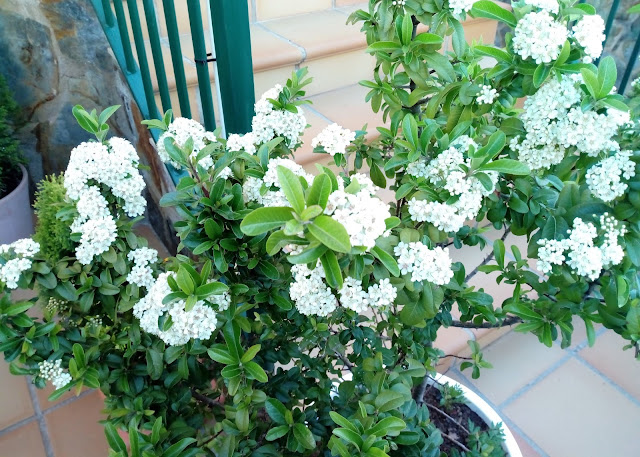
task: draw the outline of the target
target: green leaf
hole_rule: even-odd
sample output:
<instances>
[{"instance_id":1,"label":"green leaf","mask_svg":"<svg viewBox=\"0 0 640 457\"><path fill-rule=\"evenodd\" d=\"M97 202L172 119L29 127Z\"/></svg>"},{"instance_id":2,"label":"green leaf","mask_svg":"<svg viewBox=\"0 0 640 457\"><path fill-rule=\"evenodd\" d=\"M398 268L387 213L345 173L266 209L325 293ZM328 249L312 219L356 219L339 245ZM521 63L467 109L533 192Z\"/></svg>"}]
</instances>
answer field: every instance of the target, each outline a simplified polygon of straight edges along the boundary
<instances>
[{"instance_id":1,"label":"green leaf","mask_svg":"<svg viewBox=\"0 0 640 457\"><path fill-rule=\"evenodd\" d=\"M233 321L228 321L223 328L223 335L229 351L230 355L236 360L240 360L242 352L240 346L240 330L237 324L234 324Z\"/></svg>"},{"instance_id":2,"label":"green leaf","mask_svg":"<svg viewBox=\"0 0 640 457\"><path fill-rule=\"evenodd\" d=\"M271 429L267 432L266 436L266 440L269 441L273 441L280 438L284 436L288 433L290 429L288 425L281 425L279 426Z\"/></svg>"},{"instance_id":3,"label":"green leaf","mask_svg":"<svg viewBox=\"0 0 640 457\"><path fill-rule=\"evenodd\" d=\"M635 5L628 9L627 13L630 14L635 14L640 13L640 3L639 3Z\"/></svg>"},{"instance_id":4,"label":"green leaf","mask_svg":"<svg viewBox=\"0 0 640 457\"><path fill-rule=\"evenodd\" d=\"M318 205L314 205L307 208L302 212L301 217L302 221L307 221L312 219L319 215L323 213L323 208Z\"/></svg>"},{"instance_id":5,"label":"green leaf","mask_svg":"<svg viewBox=\"0 0 640 457\"><path fill-rule=\"evenodd\" d=\"M413 145L414 149L418 147L419 144L418 129L416 121L413 115L409 113L405 115L402 124L402 130L403 134L407 141Z\"/></svg>"},{"instance_id":6,"label":"green leaf","mask_svg":"<svg viewBox=\"0 0 640 457\"><path fill-rule=\"evenodd\" d=\"M209 238L213 240L217 240L219 236L224 232L222 228L213 218L209 218L205 220L204 226L205 232Z\"/></svg>"},{"instance_id":7,"label":"green leaf","mask_svg":"<svg viewBox=\"0 0 640 457\"><path fill-rule=\"evenodd\" d=\"M131 423L128 430L131 454L131 457L140 457L140 442L137 428L136 428L135 424Z\"/></svg>"},{"instance_id":8,"label":"green leaf","mask_svg":"<svg viewBox=\"0 0 640 457\"><path fill-rule=\"evenodd\" d=\"M501 62L512 63L512 57L509 53L502 49L496 48L492 46L477 45L473 47L474 53L478 55L492 57Z\"/></svg>"},{"instance_id":9,"label":"green leaf","mask_svg":"<svg viewBox=\"0 0 640 457\"><path fill-rule=\"evenodd\" d=\"M315 449L316 443L312 433L304 424L296 423L293 427L293 432L295 437L302 446L306 449Z\"/></svg>"},{"instance_id":10,"label":"green leaf","mask_svg":"<svg viewBox=\"0 0 640 457\"><path fill-rule=\"evenodd\" d=\"M549 75L551 70L551 67L541 63L537 66L535 71L533 75L533 82L535 87L538 88L545 82Z\"/></svg>"},{"instance_id":11,"label":"green leaf","mask_svg":"<svg viewBox=\"0 0 640 457\"><path fill-rule=\"evenodd\" d=\"M493 244L494 256L497 264L502 268L504 268L505 249L504 242L500 239L496 239Z\"/></svg>"},{"instance_id":12,"label":"green leaf","mask_svg":"<svg viewBox=\"0 0 640 457\"><path fill-rule=\"evenodd\" d=\"M400 270L398 266L397 261L389 254L381 248L375 245L371 251L371 252L375 258L379 260L392 275L396 277L400 275Z\"/></svg>"},{"instance_id":13,"label":"green leaf","mask_svg":"<svg viewBox=\"0 0 640 457\"><path fill-rule=\"evenodd\" d=\"M206 298L212 295L220 295L229 290L228 286L219 282L214 281L203 284L196 289L195 294L200 298Z\"/></svg>"},{"instance_id":14,"label":"green leaf","mask_svg":"<svg viewBox=\"0 0 640 457\"><path fill-rule=\"evenodd\" d=\"M206 241L201 243L197 246L197 247L193 249L192 253L195 255L199 255L208 251L216 245L218 243L215 241Z\"/></svg>"},{"instance_id":15,"label":"green leaf","mask_svg":"<svg viewBox=\"0 0 640 457\"><path fill-rule=\"evenodd\" d=\"M618 307L623 307L627 302L629 298L629 285L626 278L619 274L616 278L617 299Z\"/></svg>"},{"instance_id":16,"label":"green leaf","mask_svg":"<svg viewBox=\"0 0 640 457\"><path fill-rule=\"evenodd\" d=\"M86 365L86 360L84 351L83 347L79 344L75 343L72 348L72 349L77 366L79 370L82 370Z\"/></svg>"},{"instance_id":17,"label":"green leaf","mask_svg":"<svg viewBox=\"0 0 640 457\"><path fill-rule=\"evenodd\" d=\"M215 361L226 365L237 364L240 360L232 356L225 345L216 345L207 351L210 357Z\"/></svg>"},{"instance_id":18,"label":"green leaf","mask_svg":"<svg viewBox=\"0 0 640 457\"><path fill-rule=\"evenodd\" d=\"M287 222L293 218L292 209L287 207L267 207L263 208L259 208L246 215L240 226L243 233L250 236L256 236L282 226Z\"/></svg>"},{"instance_id":19,"label":"green leaf","mask_svg":"<svg viewBox=\"0 0 640 457\"><path fill-rule=\"evenodd\" d=\"M606 56L600 60L598 67L598 81L599 85L598 98L603 98L609 94L615 85L617 77L617 71L614 59L610 56Z\"/></svg>"},{"instance_id":20,"label":"green leaf","mask_svg":"<svg viewBox=\"0 0 640 457\"><path fill-rule=\"evenodd\" d=\"M313 183L307 193L307 206L318 205L324 209L326 206L331 190L331 180L329 176L323 173L315 176Z\"/></svg>"},{"instance_id":21,"label":"green leaf","mask_svg":"<svg viewBox=\"0 0 640 457\"><path fill-rule=\"evenodd\" d=\"M280 424L286 424L286 416L287 410L285 406L281 402L276 399L268 399L265 403L265 408L268 414L275 423Z\"/></svg>"},{"instance_id":22,"label":"green leaf","mask_svg":"<svg viewBox=\"0 0 640 457\"><path fill-rule=\"evenodd\" d=\"M411 39L413 30L413 25L412 14L406 13L402 20L402 24L401 31L402 33L400 38L403 45L407 45L411 43Z\"/></svg>"},{"instance_id":23,"label":"green leaf","mask_svg":"<svg viewBox=\"0 0 640 457\"><path fill-rule=\"evenodd\" d=\"M413 41L417 43L430 45L439 44L443 43L443 38L437 34L429 33L420 33L415 37Z\"/></svg>"},{"instance_id":24,"label":"green leaf","mask_svg":"<svg viewBox=\"0 0 640 457\"><path fill-rule=\"evenodd\" d=\"M289 255L287 258L288 261L293 264L305 264L312 263L316 261L327 251L327 247L321 244L315 243L303 250L300 254L294 255Z\"/></svg>"},{"instance_id":25,"label":"green leaf","mask_svg":"<svg viewBox=\"0 0 640 457\"><path fill-rule=\"evenodd\" d=\"M189 437L182 439L167 449L162 453L162 457L179 457L186 448L192 444L196 442L196 439Z\"/></svg>"},{"instance_id":26,"label":"green leaf","mask_svg":"<svg viewBox=\"0 0 640 457\"><path fill-rule=\"evenodd\" d=\"M117 452L124 452L127 456L127 447L122 439L119 435L115 426L110 423L105 423L105 433L108 443L111 448Z\"/></svg>"},{"instance_id":27,"label":"green leaf","mask_svg":"<svg viewBox=\"0 0 640 457\"><path fill-rule=\"evenodd\" d=\"M259 382L265 383L268 382L268 377L263 368L259 366L256 362L251 361L245 364L244 368L249 375L251 377Z\"/></svg>"},{"instance_id":28,"label":"green leaf","mask_svg":"<svg viewBox=\"0 0 640 457\"><path fill-rule=\"evenodd\" d=\"M385 189L387 184L386 178L376 163L372 163L370 167L370 177L373 183L380 188Z\"/></svg>"},{"instance_id":29,"label":"green leaf","mask_svg":"<svg viewBox=\"0 0 640 457\"><path fill-rule=\"evenodd\" d=\"M246 363L254 359L261 347L261 345L260 344L256 344L248 349L244 354L241 359L241 363Z\"/></svg>"},{"instance_id":30,"label":"green leaf","mask_svg":"<svg viewBox=\"0 0 640 457\"><path fill-rule=\"evenodd\" d=\"M163 353L153 348L148 348L146 352L147 356L146 358L147 364L147 373L150 375L151 379L159 379L163 372L164 365L163 362Z\"/></svg>"},{"instance_id":31,"label":"green leaf","mask_svg":"<svg viewBox=\"0 0 640 457\"><path fill-rule=\"evenodd\" d=\"M343 284L343 279L341 270L336 256L334 252L328 249L321 257L321 262L324 270L327 283L329 286L335 289L340 289Z\"/></svg>"},{"instance_id":32,"label":"green leaf","mask_svg":"<svg viewBox=\"0 0 640 457\"><path fill-rule=\"evenodd\" d=\"M342 439L354 445L360 450L363 445L363 440L359 434L349 429L341 428L337 428L332 431L333 434Z\"/></svg>"},{"instance_id":33,"label":"green leaf","mask_svg":"<svg viewBox=\"0 0 640 457\"><path fill-rule=\"evenodd\" d=\"M304 192L299 178L289 169L280 165L277 168L277 172L280 186L290 204L297 214L301 214L305 207Z\"/></svg>"},{"instance_id":34,"label":"green leaf","mask_svg":"<svg viewBox=\"0 0 640 457\"><path fill-rule=\"evenodd\" d=\"M392 52L401 48L401 45L398 43L390 41L379 41L374 43L373 43L367 47L366 52L370 53L375 52Z\"/></svg>"},{"instance_id":35,"label":"green leaf","mask_svg":"<svg viewBox=\"0 0 640 457\"><path fill-rule=\"evenodd\" d=\"M499 6L491 0L481 0L475 3L474 3L470 13L474 17L481 17L498 20L505 23L514 28L516 27L517 23L515 15L511 12Z\"/></svg>"},{"instance_id":36,"label":"green leaf","mask_svg":"<svg viewBox=\"0 0 640 457\"><path fill-rule=\"evenodd\" d=\"M414 326L419 324L425 320L427 313L425 309L420 302L412 301L408 303L405 303L400 313L400 320L406 325L410 326Z\"/></svg>"},{"instance_id":37,"label":"green leaf","mask_svg":"<svg viewBox=\"0 0 640 457\"><path fill-rule=\"evenodd\" d=\"M385 418L381 420L375 425L369 429L365 431L367 434L379 437L382 437L386 435L397 435L406 428L406 423L402 419L395 417L391 416Z\"/></svg>"},{"instance_id":38,"label":"green leaf","mask_svg":"<svg viewBox=\"0 0 640 457\"><path fill-rule=\"evenodd\" d=\"M405 403L404 395L398 392L391 390L385 390L378 395L375 400L375 404L376 408L379 412L384 412L399 408L401 406Z\"/></svg>"},{"instance_id":39,"label":"green leaf","mask_svg":"<svg viewBox=\"0 0 640 457\"><path fill-rule=\"evenodd\" d=\"M358 430L357 426L350 422L349 420L338 413L333 411L329 412L331 418L333 421L335 423L341 427L349 429L357 433L358 433Z\"/></svg>"},{"instance_id":40,"label":"green leaf","mask_svg":"<svg viewBox=\"0 0 640 457\"><path fill-rule=\"evenodd\" d=\"M185 294L190 295L195 291L195 284L193 279L189 273L185 268L181 266L178 271L176 277L176 282L180 288Z\"/></svg>"},{"instance_id":41,"label":"green leaf","mask_svg":"<svg viewBox=\"0 0 640 457\"><path fill-rule=\"evenodd\" d=\"M516 160L508 159L499 159L488 163L477 169L480 171L496 171L500 173L515 175L526 175L530 174L530 168L525 164Z\"/></svg>"},{"instance_id":42,"label":"green leaf","mask_svg":"<svg viewBox=\"0 0 640 457\"><path fill-rule=\"evenodd\" d=\"M586 86L590 94L594 99L598 99L598 97L600 90L600 84L598 80L598 76L593 72L588 69L584 68L580 70Z\"/></svg>"},{"instance_id":43,"label":"green leaf","mask_svg":"<svg viewBox=\"0 0 640 457\"><path fill-rule=\"evenodd\" d=\"M99 124L103 124L119 109L121 105L114 105L107 108L102 111L98 118L98 122Z\"/></svg>"},{"instance_id":44,"label":"green leaf","mask_svg":"<svg viewBox=\"0 0 640 457\"><path fill-rule=\"evenodd\" d=\"M349 253L351 249L351 246L348 234L344 226L330 217L325 215L321 215L314 220L308 227L309 231L316 239L329 248L337 252L345 253Z\"/></svg>"}]
</instances>

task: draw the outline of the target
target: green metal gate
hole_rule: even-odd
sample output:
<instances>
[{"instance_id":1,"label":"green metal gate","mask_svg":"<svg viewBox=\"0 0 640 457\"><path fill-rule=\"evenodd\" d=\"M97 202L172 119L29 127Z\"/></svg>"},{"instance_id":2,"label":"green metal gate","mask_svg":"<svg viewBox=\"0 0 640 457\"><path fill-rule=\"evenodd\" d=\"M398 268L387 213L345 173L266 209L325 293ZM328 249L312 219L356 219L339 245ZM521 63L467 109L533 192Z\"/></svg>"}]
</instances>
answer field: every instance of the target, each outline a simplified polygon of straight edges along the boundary
<instances>
[{"instance_id":1,"label":"green metal gate","mask_svg":"<svg viewBox=\"0 0 640 457\"><path fill-rule=\"evenodd\" d=\"M186 0L194 56L188 56L195 62L203 124L207 130L213 130L217 124L222 127L225 133L247 133L251 128L251 121L253 114L254 92L248 10L247 2L234 0ZM157 118L161 116L156 100L150 69L150 61L154 67L162 111L178 107L172 106L155 3L151 0L91 0L108 40L142 114L145 119ZM192 117L191 104L185 73L181 41L174 0L155 0L162 5L180 113L184 117ZM218 86L223 118L216 123L211 80L213 75ZM208 3L209 38L214 44L212 53L207 54L204 20L201 10L201 2ZM144 37L141 19L140 4L145 22L148 41ZM129 26L133 37L136 56L130 39ZM149 47L152 55L146 55Z\"/></svg>"}]
</instances>

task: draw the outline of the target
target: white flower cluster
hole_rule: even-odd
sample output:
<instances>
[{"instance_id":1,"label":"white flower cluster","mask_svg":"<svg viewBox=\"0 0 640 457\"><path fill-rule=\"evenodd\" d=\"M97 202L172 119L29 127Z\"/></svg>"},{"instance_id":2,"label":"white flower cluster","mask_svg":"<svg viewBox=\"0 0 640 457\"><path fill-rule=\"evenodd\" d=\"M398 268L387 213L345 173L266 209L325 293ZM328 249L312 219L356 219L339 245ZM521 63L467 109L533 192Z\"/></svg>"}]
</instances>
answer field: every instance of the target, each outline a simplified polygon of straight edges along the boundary
<instances>
[{"instance_id":1,"label":"white flower cluster","mask_svg":"<svg viewBox=\"0 0 640 457\"><path fill-rule=\"evenodd\" d=\"M277 173L277 166L283 166L292 171L295 175L303 178L310 184L313 180L313 176L305 172L303 168L290 159L280 158L275 158L270 160L264 177L261 179L253 177L248 177L243 185L243 194L245 202L254 201L266 207L289 206L290 205L284 193L281 189Z\"/></svg>"},{"instance_id":2,"label":"white flower cluster","mask_svg":"<svg viewBox=\"0 0 640 457\"><path fill-rule=\"evenodd\" d=\"M208 144L218 141L212 132L207 132L201 124L194 120L180 117L172 121L165 132L159 137L157 147L159 157L165 163L171 163L176 169L181 166L172 160L166 150L165 144L165 140L169 138L173 139L179 148L183 148L190 137L193 142L193 149L189 157L195 159L200 151ZM214 165L212 156L205 156L197 163L206 170L210 169Z\"/></svg>"},{"instance_id":3,"label":"white flower cluster","mask_svg":"<svg viewBox=\"0 0 640 457\"><path fill-rule=\"evenodd\" d=\"M115 197L123 201L122 209L130 218L144 214L146 203L142 193L146 185L138 169L139 159L133 146L128 140L113 137L106 144L95 142L84 142L72 150L69 164L65 173L64 184L68 198L75 201L78 214L71 227L73 231L81 234L80 242L76 249L76 256L81 264L89 264L94 256L105 252L117 238L117 227L101 189L107 190Z\"/></svg>"},{"instance_id":4,"label":"white flower cluster","mask_svg":"<svg viewBox=\"0 0 640 457\"><path fill-rule=\"evenodd\" d=\"M391 284L389 279L382 279L379 283L371 285L366 292L362 286L362 281L348 276L344 281L342 287L339 291L340 301L341 305L358 313L361 313L370 307L377 308L384 308L390 306L394 301L397 295L397 289Z\"/></svg>"},{"instance_id":5,"label":"white flower cluster","mask_svg":"<svg viewBox=\"0 0 640 457\"><path fill-rule=\"evenodd\" d=\"M563 24L554 20L553 16L546 11L540 11L527 13L517 24L512 42L514 51L524 59L533 58L537 64L550 62L557 59L560 53L562 47L567 38L568 34L566 26Z\"/></svg>"},{"instance_id":6,"label":"white flower cluster","mask_svg":"<svg viewBox=\"0 0 640 457\"><path fill-rule=\"evenodd\" d=\"M253 133L250 132L243 135L233 134L229 135L227 141L227 147L229 151L235 152L244 151L252 155L256 153L255 140Z\"/></svg>"},{"instance_id":7,"label":"white flower cluster","mask_svg":"<svg viewBox=\"0 0 640 457\"><path fill-rule=\"evenodd\" d=\"M598 15L585 15L572 27L572 35L581 47L583 47L586 55L584 62L589 63L601 56L603 49L603 42L606 37L604 33L605 29L605 23L602 17Z\"/></svg>"},{"instance_id":8,"label":"white flower cluster","mask_svg":"<svg viewBox=\"0 0 640 457\"><path fill-rule=\"evenodd\" d=\"M32 259L40 250L40 244L29 238L25 238L16 241L10 244L6 244L0 245L0 255L4 255L10 257L4 265L0 265L0 282L3 282L10 289L16 289L21 274L25 271L29 270L32 266Z\"/></svg>"},{"instance_id":9,"label":"white flower cluster","mask_svg":"<svg viewBox=\"0 0 640 457\"><path fill-rule=\"evenodd\" d=\"M66 308L68 303L67 301L61 300L53 297L49 297L48 301L45 307L48 312L52 313L56 313Z\"/></svg>"},{"instance_id":10,"label":"white flower cluster","mask_svg":"<svg viewBox=\"0 0 640 457\"><path fill-rule=\"evenodd\" d=\"M343 225L348 233L352 246L364 246L369 250L375 246L376 240L386 232L385 219L390 217L389 210L386 204L375 195L378 188L373 183L366 175L358 173L351 177L353 182L354 178L362 188L355 194L346 192L341 188L330 194L327 205L324 212Z\"/></svg>"},{"instance_id":11,"label":"white flower cluster","mask_svg":"<svg viewBox=\"0 0 640 457\"><path fill-rule=\"evenodd\" d=\"M103 324L102 317L98 315L94 316L90 316L86 318L88 326L95 328L100 328Z\"/></svg>"},{"instance_id":12,"label":"white flower cluster","mask_svg":"<svg viewBox=\"0 0 640 457\"><path fill-rule=\"evenodd\" d=\"M210 304L217 305L218 311L224 311L228 309L231 303L231 297L228 291L226 291L221 294L209 296L206 301L208 301Z\"/></svg>"},{"instance_id":13,"label":"white flower cluster","mask_svg":"<svg viewBox=\"0 0 640 457\"><path fill-rule=\"evenodd\" d=\"M406 0L393 0L392 2L392 6L402 6L404 7L406 3Z\"/></svg>"},{"instance_id":14,"label":"white flower cluster","mask_svg":"<svg viewBox=\"0 0 640 457\"><path fill-rule=\"evenodd\" d=\"M254 109L256 114L252 120L252 133L255 144L261 144L269 141L275 137L280 136L286 138L288 146L293 146L299 142L299 137L306 127L307 123L306 118L299 107L296 113L287 110L275 109L269 99L277 100L283 89L282 85L277 85L262 95L261 99L256 102Z\"/></svg>"},{"instance_id":15,"label":"white flower cluster","mask_svg":"<svg viewBox=\"0 0 640 457\"><path fill-rule=\"evenodd\" d=\"M330 288L325 283L323 279L325 276L324 270L322 266L317 266L313 269L309 269L305 264L295 265L290 269L294 280L290 286L289 294L299 312L304 315L309 315L326 316L335 310L338 303Z\"/></svg>"},{"instance_id":16,"label":"white flower cluster","mask_svg":"<svg viewBox=\"0 0 640 457\"><path fill-rule=\"evenodd\" d=\"M133 262L134 264L130 272L127 277L127 281L140 287L144 287L148 290L152 287L155 281L153 274L152 264L155 264L158 260L158 252L154 249L143 247L129 252L127 256L128 260Z\"/></svg>"},{"instance_id":17,"label":"white flower cluster","mask_svg":"<svg viewBox=\"0 0 640 457\"><path fill-rule=\"evenodd\" d=\"M411 174L415 172L422 176L427 177L430 182L444 188L453 196L457 196L458 200L452 204L413 199L409 200L409 212L412 220L418 222L430 222L441 230L448 232L457 232L463 225L465 221L475 218L482 206L483 198L493 192L498 179L498 172L486 172L493 184L492 189L486 189L477 178L468 175L462 170L461 165L470 166L470 159L465 159L464 154L470 146L475 146L474 142L467 137L460 137L448 148L427 164L414 167L407 167L407 171Z\"/></svg>"},{"instance_id":18,"label":"white flower cluster","mask_svg":"<svg viewBox=\"0 0 640 457\"><path fill-rule=\"evenodd\" d=\"M474 0L449 0L449 7L454 15L459 16L464 12L470 11L472 7L475 2Z\"/></svg>"},{"instance_id":19,"label":"white flower cluster","mask_svg":"<svg viewBox=\"0 0 640 457\"><path fill-rule=\"evenodd\" d=\"M53 362L47 361L40 362L39 367L40 376L45 379L52 382L53 386L57 389L63 388L72 381L71 375L64 370L61 366L62 359L58 359Z\"/></svg>"},{"instance_id":20,"label":"white flower cluster","mask_svg":"<svg viewBox=\"0 0 640 457\"><path fill-rule=\"evenodd\" d=\"M559 7L558 0L525 0L524 3L541 9L547 11L551 13L559 13Z\"/></svg>"},{"instance_id":21,"label":"white flower cluster","mask_svg":"<svg viewBox=\"0 0 640 457\"><path fill-rule=\"evenodd\" d=\"M315 148L322 146L326 152L333 156L339 153L344 154L348 145L355 139L356 134L348 129L344 129L336 123L333 123L321 131L312 141L312 147Z\"/></svg>"},{"instance_id":22,"label":"white flower cluster","mask_svg":"<svg viewBox=\"0 0 640 457\"><path fill-rule=\"evenodd\" d=\"M476 100L478 104L492 104L498 95L497 90L493 88L489 85L483 85L479 94Z\"/></svg>"},{"instance_id":23,"label":"white flower cluster","mask_svg":"<svg viewBox=\"0 0 640 457\"><path fill-rule=\"evenodd\" d=\"M166 304L162 303L164 298L172 292L167 280L168 276L175 276L175 272L166 272L159 275L156 281L150 289L147 295L135 304L133 310L134 314L140 321L141 328L145 331L161 338L166 344L175 346L185 344L192 339L208 340L217 326L217 318L214 309L202 301L198 301L190 311L185 311L185 300L175 300ZM172 324L168 330L162 330L158 324L158 320L163 315L171 318Z\"/></svg>"},{"instance_id":24,"label":"white flower cluster","mask_svg":"<svg viewBox=\"0 0 640 457\"><path fill-rule=\"evenodd\" d=\"M625 150L618 152L612 156L606 158L588 170L586 176L586 181L593 196L597 197L606 202L611 201L623 195L628 187L627 183L623 182L622 178L628 180L635 175L635 162L631 161L632 151Z\"/></svg>"},{"instance_id":25,"label":"white flower cluster","mask_svg":"<svg viewBox=\"0 0 640 457\"><path fill-rule=\"evenodd\" d=\"M561 240L552 240L542 239L538 241L539 245L537 268L545 274L551 273L553 265L561 265L565 263L577 274L588 278L593 281L599 277L603 269L621 263L624 257L624 252L618 238L625 234L626 230L613 216L606 214L600 217L600 228L603 232L602 241L597 247L598 231L595 225L589 222L585 223L580 217L573 220L573 229L568 230L568 238Z\"/></svg>"},{"instance_id":26,"label":"white flower cluster","mask_svg":"<svg viewBox=\"0 0 640 457\"><path fill-rule=\"evenodd\" d=\"M554 77L546 83L533 95L527 98L524 105L524 112L521 117L527 134L521 141L514 137L509 146L519 153L519 159L528 165L532 170L548 168L561 162L564 157L567 148L576 147L579 153L584 153L590 156L598 156L600 153L619 150L619 144L613 139L619 127L629 121L629 113L610 108L604 114L589 110L583 112L581 107L582 93L580 86L583 78L579 75L563 75L561 82Z\"/></svg>"},{"instance_id":27,"label":"white flower cluster","mask_svg":"<svg viewBox=\"0 0 640 457\"><path fill-rule=\"evenodd\" d=\"M452 261L450 257L448 248L435 247L434 249L430 249L424 244L420 242L414 242L408 243L400 242L394 249L394 253L398 260L398 265L403 275L408 273L412 273L411 280L421 282L425 280L436 285L443 285L448 283L453 277L453 272L451 268Z\"/></svg>"}]
</instances>

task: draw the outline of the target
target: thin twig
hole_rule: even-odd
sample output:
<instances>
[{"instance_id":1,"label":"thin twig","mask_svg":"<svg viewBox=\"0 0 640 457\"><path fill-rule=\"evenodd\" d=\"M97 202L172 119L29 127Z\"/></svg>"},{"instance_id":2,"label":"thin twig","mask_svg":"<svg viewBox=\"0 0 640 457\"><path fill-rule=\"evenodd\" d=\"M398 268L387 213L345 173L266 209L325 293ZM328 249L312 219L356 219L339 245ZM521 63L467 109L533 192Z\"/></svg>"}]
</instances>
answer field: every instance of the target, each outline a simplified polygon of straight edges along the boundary
<instances>
[{"instance_id":1,"label":"thin twig","mask_svg":"<svg viewBox=\"0 0 640 457\"><path fill-rule=\"evenodd\" d=\"M474 359L470 357L466 357L450 354L448 354L441 357L442 358L446 358L451 357L463 360L472 360Z\"/></svg>"},{"instance_id":2,"label":"thin twig","mask_svg":"<svg viewBox=\"0 0 640 457\"><path fill-rule=\"evenodd\" d=\"M510 316L499 323L493 324L489 322L484 322L478 325L471 322L453 321L449 326L453 327L474 329L493 328L498 328L513 325L522 322L522 319L516 316Z\"/></svg>"},{"instance_id":3,"label":"thin twig","mask_svg":"<svg viewBox=\"0 0 640 457\"><path fill-rule=\"evenodd\" d=\"M466 452L470 452L470 449L468 448L463 444L454 438L447 434L441 430L440 431L442 435L453 443L458 446Z\"/></svg>"},{"instance_id":4,"label":"thin twig","mask_svg":"<svg viewBox=\"0 0 640 457\"><path fill-rule=\"evenodd\" d=\"M197 400L204 403L208 404L209 406L216 407L224 408L224 407L221 403L206 396L196 391L195 388L192 388L191 391L193 397Z\"/></svg>"},{"instance_id":5,"label":"thin twig","mask_svg":"<svg viewBox=\"0 0 640 457\"><path fill-rule=\"evenodd\" d=\"M415 397L414 400L420 405L424 403L424 398L430 377L429 375L426 375L423 379L419 387L416 391Z\"/></svg>"},{"instance_id":6,"label":"thin twig","mask_svg":"<svg viewBox=\"0 0 640 457\"><path fill-rule=\"evenodd\" d=\"M466 428L459 422L454 418L445 412L434 405L429 403L426 403L428 407L433 409L441 414L447 418L459 427L468 435L470 434L469 430Z\"/></svg>"},{"instance_id":7,"label":"thin twig","mask_svg":"<svg viewBox=\"0 0 640 457\"><path fill-rule=\"evenodd\" d=\"M344 355L337 351L334 351L334 352L341 360L349 370L353 373L353 365Z\"/></svg>"}]
</instances>

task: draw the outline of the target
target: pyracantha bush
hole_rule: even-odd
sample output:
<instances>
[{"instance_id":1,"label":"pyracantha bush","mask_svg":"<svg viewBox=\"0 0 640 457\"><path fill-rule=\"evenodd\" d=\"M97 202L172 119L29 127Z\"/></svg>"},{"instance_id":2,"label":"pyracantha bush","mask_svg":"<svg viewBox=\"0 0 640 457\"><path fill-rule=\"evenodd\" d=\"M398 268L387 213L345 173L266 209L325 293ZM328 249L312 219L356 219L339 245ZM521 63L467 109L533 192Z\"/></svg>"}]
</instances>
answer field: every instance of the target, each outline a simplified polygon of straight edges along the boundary
<instances>
[{"instance_id":1,"label":"pyracantha bush","mask_svg":"<svg viewBox=\"0 0 640 457\"><path fill-rule=\"evenodd\" d=\"M472 426L455 442L436 428L423 392L441 357L436 334L443 327L483 328L517 324L516 331L533 332L544 345L570 345L575 323L583 321L590 344L595 340L594 322L611 328L637 348L640 332L637 269L640 265L639 199L637 138L624 97L615 93L616 68L611 58L600 59L603 26L590 5L554 0L517 2L511 12L489 1L467 2L370 0L368 11L357 11L348 19L361 25L376 64L367 99L388 123L373 141L334 124L310 142L315 151L334 161L312 173L292 160L306 125L303 101L306 71L296 71L285 85L270 90L256 103L251 132L226 139L191 120L171 117L144 122L159 132L158 157L184 173L177 186L159 202L178 211L179 256L162 261L131 228L144 209L138 156L126 139L107 138L110 109L100 114L74 109L80 125L97 137L73 150L56 217L69 226L72 249L59 256L43 255L38 244L25 240L0 248L0 284L4 288L38 288L38 299L11 304L6 292L0 300L0 345L15 374L30 374L40 388L49 379L57 388L54 399L70 388L99 387L106 394L107 436L114 456L372 456L440 456L443 441L454 445L450 455L504 456L498 425L483 432ZM461 21L468 15L497 19L511 27L504 49L465 41ZM451 257L453 249L483 249L492 242L493 251L471 272ZM512 292L502 303L470 282L488 273ZM476 376L489 365L476 342L470 341L471 357L460 366ZM44 319L34 319L25 313L38 301L44 306ZM116 429L129 430L130 452ZM443 405L456 403L455 393L446 393ZM453 49L441 53L445 37ZM522 110L515 104L526 97Z\"/></svg>"}]
</instances>

